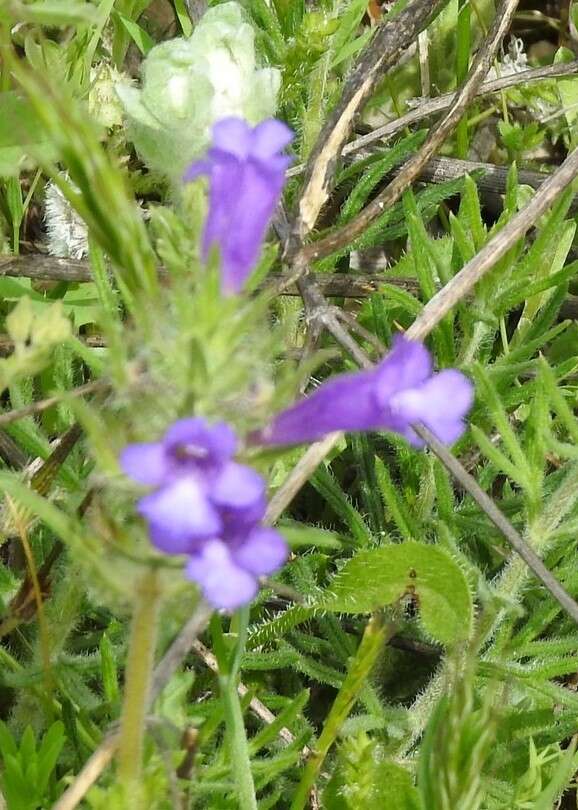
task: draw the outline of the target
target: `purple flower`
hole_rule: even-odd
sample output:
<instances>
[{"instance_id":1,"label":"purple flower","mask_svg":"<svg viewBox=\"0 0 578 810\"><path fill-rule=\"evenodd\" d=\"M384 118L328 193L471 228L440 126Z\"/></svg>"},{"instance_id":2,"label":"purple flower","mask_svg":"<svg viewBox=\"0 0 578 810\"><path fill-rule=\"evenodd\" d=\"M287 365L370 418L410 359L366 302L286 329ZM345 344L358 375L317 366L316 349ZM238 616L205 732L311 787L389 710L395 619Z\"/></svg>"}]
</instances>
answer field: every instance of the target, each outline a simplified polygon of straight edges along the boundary
<instances>
[{"instance_id":1,"label":"purple flower","mask_svg":"<svg viewBox=\"0 0 578 810\"><path fill-rule=\"evenodd\" d=\"M199 583L208 602L218 608L233 610L252 600L258 591L258 577L271 574L280 568L287 558L288 552L286 544L281 535L273 529L256 526L239 544L231 544L219 539L214 539L205 543L200 553L190 556L186 571L189 578Z\"/></svg>"},{"instance_id":2,"label":"purple flower","mask_svg":"<svg viewBox=\"0 0 578 810\"><path fill-rule=\"evenodd\" d=\"M314 441L333 431L387 430L401 434L413 445L419 446L423 444L412 428L415 423L423 423L444 443L453 443L465 430L464 419L473 402L473 387L469 379L456 370L445 370L434 374L431 356L423 344L410 341L401 336L395 336L391 351L381 363L371 370L343 375L322 385L313 393L279 414L265 430L253 435L252 442L274 445L286 445Z\"/></svg>"},{"instance_id":3,"label":"purple flower","mask_svg":"<svg viewBox=\"0 0 578 810\"><path fill-rule=\"evenodd\" d=\"M241 118L228 118L220 121L213 127L213 143L205 159L193 162L184 175L184 181L191 181L202 175L208 175L210 184L209 210L203 236L203 257L205 261L211 248L215 245L219 248L221 263L221 287L226 295L240 292L256 264L268 225L280 198L285 180L285 172L291 160L280 152L292 141L293 134L286 125L275 119L265 120L253 129Z\"/></svg>"},{"instance_id":4,"label":"purple flower","mask_svg":"<svg viewBox=\"0 0 578 810\"><path fill-rule=\"evenodd\" d=\"M277 571L288 555L284 539L275 530L261 527L266 505L264 481L256 471L232 460L238 446L235 434L226 423L208 424L201 418L180 419L170 427L161 441L129 445L121 452L120 465L124 472L136 482L153 487L153 491L139 500L137 510L147 521L152 542L161 552L188 555L187 575L201 586L207 600L217 608L233 609L253 598L258 588L257 577Z\"/></svg>"}]
</instances>

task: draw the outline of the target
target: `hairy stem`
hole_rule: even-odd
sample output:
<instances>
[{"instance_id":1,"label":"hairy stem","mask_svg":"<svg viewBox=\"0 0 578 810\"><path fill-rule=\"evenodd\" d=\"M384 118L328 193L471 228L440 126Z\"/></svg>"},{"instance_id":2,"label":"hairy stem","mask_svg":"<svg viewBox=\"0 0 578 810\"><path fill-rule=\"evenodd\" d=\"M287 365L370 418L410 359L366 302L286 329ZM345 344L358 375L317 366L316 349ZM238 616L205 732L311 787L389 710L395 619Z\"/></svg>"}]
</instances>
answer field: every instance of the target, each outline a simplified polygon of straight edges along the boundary
<instances>
[{"instance_id":1,"label":"hairy stem","mask_svg":"<svg viewBox=\"0 0 578 810\"><path fill-rule=\"evenodd\" d=\"M126 671L125 691L120 733L119 758L119 779L134 807L138 806L138 781L141 773L145 725L156 642L159 604L158 572L153 569L146 573L138 585L132 622Z\"/></svg>"},{"instance_id":2,"label":"hairy stem","mask_svg":"<svg viewBox=\"0 0 578 810\"><path fill-rule=\"evenodd\" d=\"M227 660L221 643L215 644L219 667L219 681L224 710L230 757L230 761L233 767L236 786L238 806L241 810L257 810L257 803L248 747L245 725L237 685L240 661L245 647L249 617L249 606L241 609L237 615L237 641L232 656Z\"/></svg>"}]
</instances>

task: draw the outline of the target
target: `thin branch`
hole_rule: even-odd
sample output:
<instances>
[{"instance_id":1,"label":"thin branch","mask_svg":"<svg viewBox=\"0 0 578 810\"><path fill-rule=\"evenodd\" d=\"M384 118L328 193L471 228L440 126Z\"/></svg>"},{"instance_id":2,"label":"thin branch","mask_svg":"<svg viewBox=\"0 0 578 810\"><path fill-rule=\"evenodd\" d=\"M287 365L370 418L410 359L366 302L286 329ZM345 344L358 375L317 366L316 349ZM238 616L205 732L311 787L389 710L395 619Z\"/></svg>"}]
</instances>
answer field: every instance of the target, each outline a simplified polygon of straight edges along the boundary
<instances>
[{"instance_id":1,"label":"thin branch","mask_svg":"<svg viewBox=\"0 0 578 810\"><path fill-rule=\"evenodd\" d=\"M378 143L381 145L410 126L425 120L433 115L444 112L450 109L456 98L456 93L448 93L436 98L420 101L419 105L402 116L357 138L344 146L341 155L345 157ZM477 91L476 97L482 97L525 84L545 80L552 80L574 75L578 73L578 60L564 64L557 64L527 70L494 80L484 82ZM289 169L287 173L287 177L294 177L303 174L306 164L300 164Z\"/></svg>"},{"instance_id":2,"label":"thin branch","mask_svg":"<svg viewBox=\"0 0 578 810\"><path fill-rule=\"evenodd\" d=\"M208 8L208 4L207 0L185 0L185 4L187 11L192 23L196 26Z\"/></svg>"},{"instance_id":3,"label":"thin branch","mask_svg":"<svg viewBox=\"0 0 578 810\"><path fill-rule=\"evenodd\" d=\"M200 601L192 615L154 670L150 696L150 705L154 702L194 646L194 642L204 629L210 618L212 610L206 602Z\"/></svg>"},{"instance_id":4,"label":"thin branch","mask_svg":"<svg viewBox=\"0 0 578 810\"><path fill-rule=\"evenodd\" d=\"M0 456L11 468L18 470L26 466L28 460L27 456L16 442L12 439L10 435L4 431L0 430Z\"/></svg>"},{"instance_id":5,"label":"thin branch","mask_svg":"<svg viewBox=\"0 0 578 810\"><path fill-rule=\"evenodd\" d=\"M12 257L10 261L0 265L0 275L37 280L54 281L63 281L73 283L86 283L94 281L89 263L85 261L65 260L38 254L31 254ZM412 292L419 292L419 285L415 280L406 278L388 277L382 274L313 274L324 295L331 297L366 297L374 293L384 281ZM294 283L287 286L286 282L292 274L270 273L265 281L264 286L283 286L283 295L300 296L300 292ZM13 349L13 343L8 336L0 336L0 355L8 353ZM97 336L88 336L82 339L90 346L99 347L103 345L102 339ZM160 267L159 274L166 276L166 270Z\"/></svg>"},{"instance_id":6,"label":"thin branch","mask_svg":"<svg viewBox=\"0 0 578 810\"><path fill-rule=\"evenodd\" d=\"M265 723L269 725L276 721L276 717L258 698L252 698L248 706L252 712ZM200 641L196 640L193 644L193 649L209 669L216 673L218 672L218 666L216 658ZM278 732L283 741L289 744L294 742L295 738L291 731L286 727L282 727ZM250 690L241 682L238 687L238 693L242 697L246 696ZM311 752L309 748L305 746L302 752L304 756L308 756Z\"/></svg>"},{"instance_id":7,"label":"thin branch","mask_svg":"<svg viewBox=\"0 0 578 810\"><path fill-rule=\"evenodd\" d=\"M296 275L305 272L308 264L353 243L377 217L399 200L402 194L418 176L428 162L455 128L469 104L476 95L493 60L503 37L508 30L519 0L501 0L490 31L473 61L468 77L454 98L452 105L446 115L432 130L420 150L407 161L392 182L379 194L351 221L322 239L302 248L295 256L294 267Z\"/></svg>"},{"instance_id":8,"label":"thin branch","mask_svg":"<svg viewBox=\"0 0 578 810\"><path fill-rule=\"evenodd\" d=\"M84 260L65 259L39 254L32 255L6 256L0 256L0 276L24 276L33 280L53 280L73 282L89 282L94 280L91 271L89 262Z\"/></svg>"},{"instance_id":9,"label":"thin branch","mask_svg":"<svg viewBox=\"0 0 578 810\"><path fill-rule=\"evenodd\" d=\"M107 734L101 743L86 762L74 781L53 806L52 810L74 810L83 799L86 794L99 778L102 773L112 761L119 742L119 732L115 730Z\"/></svg>"},{"instance_id":10,"label":"thin branch","mask_svg":"<svg viewBox=\"0 0 578 810\"><path fill-rule=\"evenodd\" d=\"M381 25L362 53L355 67L346 79L340 99L321 131L307 163L303 189L297 208L296 216L287 245L287 255L291 257L299 247L303 238L315 225L319 213L329 194L338 159L352 129L356 116L384 73L395 65L403 51L411 44L444 4L446 0L414 0L393 19Z\"/></svg>"},{"instance_id":11,"label":"thin branch","mask_svg":"<svg viewBox=\"0 0 578 810\"><path fill-rule=\"evenodd\" d=\"M269 502L265 516L264 522L270 525L276 522L312 474L343 436L342 432L336 432L330 434L320 441L312 444L306 451Z\"/></svg>"},{"instance_id":12,"label":"thin branch","mask_svg":"<svg viewBox=\"0 0 578 810\"><path fill-rule=\"evenodd\" d=\"M362 365L364 361L364 354L357 343L342 325L337 314L338 308L331 305L327 302L309 274L305 274L297 283L300 290L310 325L325 327L335 338L340 345L345 349L358 364Z\"/></svg>"},{"instance_id":13,"label":"thin branch","mask_svg":"<svg viewBox=\"0 0 578 810\"><path fill-rule=\"evenodd\" d=\"M5 425L21 419L44 411L71 398L82 397L96 392L105 390L109 387L109 383L103 379L93 381L89 382L76 388L48 398L34 402L27 406L0 414L0 425Z\"/></svg>"}]
</instances>

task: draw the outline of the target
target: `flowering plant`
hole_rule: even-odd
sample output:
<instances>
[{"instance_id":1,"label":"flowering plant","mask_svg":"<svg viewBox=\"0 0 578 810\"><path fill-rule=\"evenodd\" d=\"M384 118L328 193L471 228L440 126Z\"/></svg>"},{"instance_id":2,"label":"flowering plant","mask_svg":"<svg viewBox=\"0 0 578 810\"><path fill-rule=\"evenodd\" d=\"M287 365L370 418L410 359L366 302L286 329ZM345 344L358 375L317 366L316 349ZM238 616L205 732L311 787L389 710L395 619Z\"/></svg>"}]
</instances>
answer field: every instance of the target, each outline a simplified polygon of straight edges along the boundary
<instances>
[{"instance_id":1,"label":"flowering plant","mask_svg":"<svg viewBox=\"0 0 578 810\"><path fill-rule=\"evenodd\" d=\"M548 62L557 9L519 22L515 0L373 2L250 0L241 4L203 0L9 1L0 4L2 66L0 96L0 384L1 650L0 805L16 810L40 808L151 809L500 810L575 806L576 673L578 470L576 409L575 238L571 181L578 173L573 106L576 66L570 50ZM468 158L504 163L504 118L512 132L541 127L540 161L554 173L544 176L490 166L490 184ZM498 71L495 83L481 84L511 24L523 41L523 70ZM422 102L404 114L404 101L419 96ZM535 120L540 98L552 113Z\"/></svg>"},{"instance_id":2,"label":"flowering plant","mask_svg":"<svg viewBox=\"0 0 578 810\"><path fill-rule=\"evenodd\" d=\"M257 590L256 576L274 573L287 557L286 545L278 532L260 526L265 512L265 481L253 470L232 460L238 445L232 428L226 423L210 424L196 417L175 421L161 441L127 446L119 457L123 471L136 482L156 488L138 502L138 511L147 521L152 543L165 553L188 555L187 575L200 584L206 598L217 608L236 608L254 597ZM472 405L473 392L470 381L455 369L433 374L431 357L424 345L397 337L390 354L373 370L346 375L323 384L316 392L279 414L268 427L251 435L253 444L283 445L313 441L337 430L390 430L401 434L415 445L422 444L411 426L423 422L444 442L454 442L465 430L464 418ZM281 194L288 158L278 153L293 137L288 127L271 118L252 129L242 119L228 118L214 125L212 145L206 157L192 164L184 175L186 182L208 173L210 180L209 210L203 236L204 256L215 243L219 247L222 290L227 295L240 292L255 264L268 223Z\"/></svg>"}]
</instances>

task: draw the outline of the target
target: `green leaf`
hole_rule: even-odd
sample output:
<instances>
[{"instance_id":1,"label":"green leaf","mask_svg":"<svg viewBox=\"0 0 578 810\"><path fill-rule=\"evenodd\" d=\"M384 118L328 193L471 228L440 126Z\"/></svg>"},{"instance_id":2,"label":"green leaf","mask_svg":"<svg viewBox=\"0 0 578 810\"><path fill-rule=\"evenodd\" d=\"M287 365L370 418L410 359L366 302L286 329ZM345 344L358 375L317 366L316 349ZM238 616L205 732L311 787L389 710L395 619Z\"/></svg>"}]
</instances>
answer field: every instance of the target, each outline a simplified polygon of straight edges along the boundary
<instances>
[{"instance_id":1,"label":"green leaf","mask_svg":"<svg viewBox=\"0 0 578 810\"><path fill-rule=\"evenodd\" d=\"M155 44L153 40L145 30L140 27L137 23L118 11L115 11L115 16L122 24L141 53L146 56Z\"/></svg>"},{"instance_id":2,"label":"green leaf","mask_svg":"<svg viewBox=\"0 0 578 810\"><path fill-rule=\"evenodd\" d=\"M321 548L340 548L342 544L337 534L328 530L295 522L285 521L276 526L292 548L303 546L315 546Z\"/></svg>"},{"instance_id":3,"label":"green leaf","mask_svg":"<svg viewBox=\"0 0 578 810\"><path fill-rule=\"evenodd\" d=\"M573 143L575 143L577 134L578 112L578 78L574 77L567 78L558 80L557 85L560 98ZM562 47L555 53L554 60L555 64L565 63L575 60L574 52L568 48Z\"/></svg>"},{"instance_id":4,"label":"green leaf","mask_svg":"<svg viewBox=\"0 0 578 810\"><path fill-rule=\"evenodd\" d=\"M62 722L56 721L48 730L44 736L38 751L38 767L37 788L40 793L44 793L47 788L51 774L56 766L57 761L65 741L65 730Z\"/></svg>"},{"instance_id":5,"label":"green leaf","mask_svg":"<svg viewBox=\"0 0 578 810\"><path fill-rule=\"evenodd\" d=\"M103 633L100 644L101 664L101 670L104 694L107 700L111 705L115 705L119 698L120 693L119 688L117 668L112 646L107 634Z\"/></svg>"},{"instance_id":6,"label":"green leaf","mask_svg":"<svg viewBox=\"0 0 578 810\"><path fill-rule=\"evenodd\" d=\"M333 475L326 466L320 466L309 481L317 491L327 502L348 527L355 541L360 545L369 545L372 541L372 533L359 512L353 505L348 497L343 491Z\"/></svg>"},{"instance_id":7,"label":"green leaf","mask_svg":"<svg viewBox=\"0 0 578 810\"><path fill-rule=\"evenodd\" d=\"M191 36L193 30L193 26L189 15L186 8L184 0L173 0L173 2L175 13L183 34L187 38Z\"/></svg>"},{"instance_id":8,"label":"green leaf","mask_svg":"<svg viewBox=\"0 0 578 810\"><path fill-rule=\"evenodd\" d=\"M11 755L15 757L18 755L18 747L7 725L4 721L0 721L0 752L5 759L7 755Z\"/></svg>"},{"instance_id":9,"label":"green leaf","mask_svg":"<svg viewBox=\"0 0 578 810\"><path fill-rule=\"evenodd\" d=\"M557 801L560 797L576 770L577 765L576 748L576 740L573 739L564 754L560 759L555 769L550 781L531 806L531 810L549 810L557 805Z\"/></svg>"},{"instance_id":10,"label":"green leaf","mask_svg":"<svg viewBox=\"0 0 578 810\"><path fill-rule=\"evenodd\" d=\"M391 478L388 467L383 462L377 455L375 458L375 470L379 487L385 508L389 511L391 518L395 523L403 539L408 540L415 540L420 534L418 526L408 508L398 488L394 484Z\"/></svg>"},{"instance_id":11,"label":"green leaf","mask_svg":"<svg viewBox=\"0 0 578 810\"><path fill-rule=\"evenodd\" d=\"M437 547L408 540L402 544L362 551L346 563L340 571L332 580L328 589L316 599L316 606L328 610L347 613L368 613L402 601L405 597L414 596L418 600L421 623L428 634L434 639L445 644L452 644L468 638L471 632L473 615L472 598L465 575L449 554Z\"/></svg>"}]
</instances>

